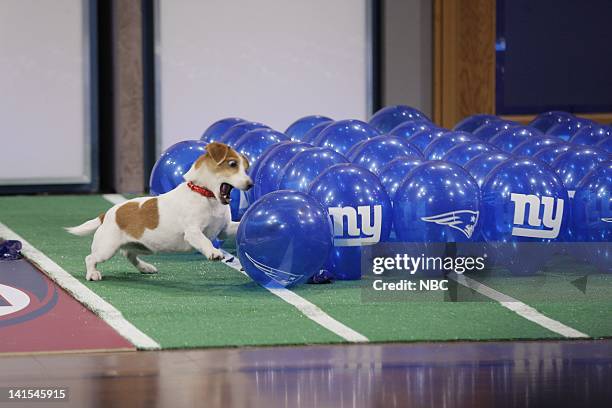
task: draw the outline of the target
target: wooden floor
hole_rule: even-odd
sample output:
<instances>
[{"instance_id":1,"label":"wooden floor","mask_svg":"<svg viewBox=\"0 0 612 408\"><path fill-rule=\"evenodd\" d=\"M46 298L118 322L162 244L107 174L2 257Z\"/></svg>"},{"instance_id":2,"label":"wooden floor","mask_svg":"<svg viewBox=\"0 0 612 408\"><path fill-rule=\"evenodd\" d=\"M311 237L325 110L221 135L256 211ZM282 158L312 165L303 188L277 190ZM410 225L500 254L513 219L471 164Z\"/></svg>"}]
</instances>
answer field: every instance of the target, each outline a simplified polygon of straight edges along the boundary
<instances>
[{"instance_id":1,"label":"wooden floor","mask_svg":"<svg viewBox=\"0 0 612 408\"><path fill-rule=\"evenodd\" d=\"M612 406L612 341L554 342L444 343L227 349L208 350L17 356L0 356L0 387L68 387L70 401L47 406L102 407L122 406L135 407L341 407L475 407ZM0 402L1 407L42 407L48 404Z\"/></svg>"}]
</instances>

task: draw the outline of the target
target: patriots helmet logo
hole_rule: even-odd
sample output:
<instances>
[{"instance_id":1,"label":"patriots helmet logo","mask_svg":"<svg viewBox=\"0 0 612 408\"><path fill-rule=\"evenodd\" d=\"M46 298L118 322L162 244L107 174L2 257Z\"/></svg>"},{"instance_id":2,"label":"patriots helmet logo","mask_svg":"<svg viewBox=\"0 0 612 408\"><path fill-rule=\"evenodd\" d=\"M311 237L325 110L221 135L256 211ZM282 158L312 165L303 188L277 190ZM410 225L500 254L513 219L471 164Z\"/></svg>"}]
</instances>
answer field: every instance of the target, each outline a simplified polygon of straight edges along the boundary
<instances>
[{"instance_id":1,"label":"patriots helmet logo","mask_svg":"<svg viewBox=\"0 0 612 408\"><path fill-rule=\"evenodd\" d=\"M612 217L604 217L606 218L602 218L602 220L603 222L612 223Z\"/></svg>"},{"instance_id":2,"label":"patriots helmet logo","mask_svg":"<svg viewBox=\"0 0 612 408\"><path fill-rule=\"evenodd\" d=\"M266 265L260 262L255 260L252 256L245 252L246 257L256 268L262 272L271 279L281 285L286 287L294 283L302 277L302 275L293 274L289 272L284 271Z\"/></svg>"},{"instance_id":3,"label":"patriots helmet logo","mask_svg":"<svg viewBox=\"0 0 612 408\"><path fill-rule=\"evenodd\" d=\"M465 210L459 210L426 217L421 217L421 220L427 222L432 222L440 225L444 225L461 231L469 240L473 233L479 217L479 211Z\"/></svg>"}]
</instances>

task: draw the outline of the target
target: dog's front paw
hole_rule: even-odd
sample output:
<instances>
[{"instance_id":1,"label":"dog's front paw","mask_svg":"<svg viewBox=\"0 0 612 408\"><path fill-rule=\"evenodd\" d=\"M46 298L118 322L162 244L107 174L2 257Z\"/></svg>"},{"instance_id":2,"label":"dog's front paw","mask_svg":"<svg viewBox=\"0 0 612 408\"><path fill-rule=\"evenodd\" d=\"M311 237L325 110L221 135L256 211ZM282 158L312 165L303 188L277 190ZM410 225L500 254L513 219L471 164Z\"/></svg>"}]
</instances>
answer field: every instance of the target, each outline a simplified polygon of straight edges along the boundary
<instances>
[{"instance_id":1,"label":"dog's front paw","mask_svg":"<svg viewBox=\"0 0 612 408\"><path fill-rule=\"evenodd\" d=\"M86 277L87 280L90 281L98 281L102 280L102 276L100 272L96 270L95 271L87 272Z\"/></svg>"},{"instance_id":2,"label":"dog's front paw","mask_svg":"<svg viewBox=\"0 0 612 408\"><path fill-rule=\"evenodd\" d=\"M216 249L214 249L207 255L207 259L215 261L221 260L224 258L223 254L220 250Z\"/></svg>"}]
</instances>

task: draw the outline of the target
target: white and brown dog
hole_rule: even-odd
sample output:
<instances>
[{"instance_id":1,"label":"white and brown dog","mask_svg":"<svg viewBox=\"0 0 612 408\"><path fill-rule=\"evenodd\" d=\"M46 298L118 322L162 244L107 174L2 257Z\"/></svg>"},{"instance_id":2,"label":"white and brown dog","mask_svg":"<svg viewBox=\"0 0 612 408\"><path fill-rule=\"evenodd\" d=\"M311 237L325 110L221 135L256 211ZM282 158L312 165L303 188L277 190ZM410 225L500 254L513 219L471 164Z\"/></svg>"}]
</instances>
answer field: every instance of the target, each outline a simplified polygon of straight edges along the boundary
<instances>
[{"instance_id":1,"label":"white and brown dog","mask_svg":"<svg viewBox=\"0 0 612 408\"><path fill-rule=\"evenodd\" d=\"M91 254L85 258L87 280L101 280L102 276L96 265L109 259L119 250L123 253L132 264L142 273L157 273L157 268L141 260L137 256L160 252L185 252L195 249L211 260L219 260L223 258L222 252L213 247L211 240L217 237L224 239L234 237L239 223L232 221L229 205L231 188L246 190L252 187L252 181L246 172L249 166L247 158L225 144L213 142L206 146L207 153L201 156L184 176L185 181L174 189L156 197L146 197L136 198L116 205L101 215L78 226L66 229L72 234L82 236L90 234L95 231L91 248Z\"/></svg>"}]
</instances>

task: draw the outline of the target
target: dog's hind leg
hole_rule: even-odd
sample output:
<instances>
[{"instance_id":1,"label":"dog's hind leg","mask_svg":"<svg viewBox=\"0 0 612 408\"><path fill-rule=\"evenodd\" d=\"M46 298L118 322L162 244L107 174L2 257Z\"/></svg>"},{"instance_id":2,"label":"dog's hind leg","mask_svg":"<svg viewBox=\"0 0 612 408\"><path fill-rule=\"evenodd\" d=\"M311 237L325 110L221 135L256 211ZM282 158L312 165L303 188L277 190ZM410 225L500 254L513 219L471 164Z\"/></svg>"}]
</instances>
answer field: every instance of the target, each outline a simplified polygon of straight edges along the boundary
<instances>
[{"instance_id":1,"label":"dog's hind leg","mask_svg":"<svg viewBox=\"0 0 612 408\"><path fill-rule=\"evenodd\" d=\"M95 233L91 248L91 254L85 258L86 270L87 270L86 277L87 280L97 281L102 279L102 276L100 272L97 268L97 264L105 261L111 258L119 248L118 240L109 238L103 228L99 228Z\"/></svg>"},{"instance_id":2,"label":"dog's hind leg","mask_svg":"<svg viewBox=\"0 0 612 408\"><path fill-rule=\"evenodd\" d=\"M156 267L142 260L138 257L136 252L126 249L122 249L121 252L125 255L129 262L137 268L141 273L146 274L153 274L158 272Z\"/></svg>"}]
</instances>

